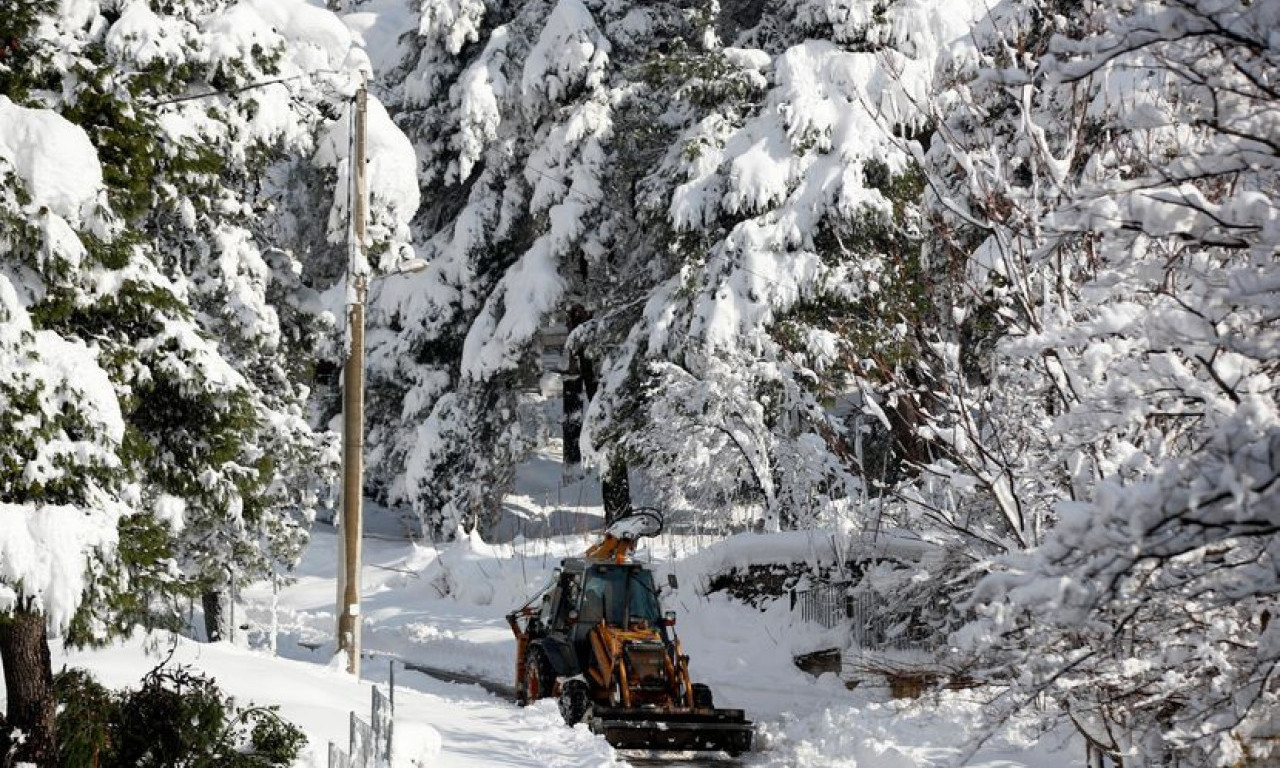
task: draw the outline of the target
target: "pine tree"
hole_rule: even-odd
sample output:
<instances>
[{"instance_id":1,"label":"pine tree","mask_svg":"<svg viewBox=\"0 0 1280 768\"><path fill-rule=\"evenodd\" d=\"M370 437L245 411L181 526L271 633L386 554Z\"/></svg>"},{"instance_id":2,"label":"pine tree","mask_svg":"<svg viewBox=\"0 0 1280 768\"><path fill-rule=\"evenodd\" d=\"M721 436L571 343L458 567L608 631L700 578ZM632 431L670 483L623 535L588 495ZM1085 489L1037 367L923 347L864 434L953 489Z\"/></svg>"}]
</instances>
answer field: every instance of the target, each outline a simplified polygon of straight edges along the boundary
<instances>
[{"instance_id":1,"label":"pine tree","mask_svg":"<svg viewBox=\"0 0 1280 768\"><path fill-rule=\"evenodd\" d=\"M248 579L294 565L335 456L330 443L307 419L308 379L325 327L293 246L307 225L289 214L333 199L314 147L329 103L352 89L360 59L323 32L339 20L302 2L257 7L191 2L154 10L143 4L70 12L45 2L4 9L0 80L26 107L0 96L0 218L0 356L4 357L0 425L6 438L0 463L1 539L0 614L10 727L29 733L17 758L52 765L52 695L48 665L48 636L73 644L102 641L137 625L179 627L179 600L193 592L220 588L231 570ZM404 224L386 204L376 211L376 221L393 231L380 247L390 249ZM276 206L287 179L300 176L318 180ZM49 570L23 555L43 548L58 554ZM331 67L313 73L319 50Z\"/></svg>"},{"instance_id":2,"label":"pine tree","mask_svg":"<svg viewBox=\"0 0 1280 768\"><path fill-rule=\"evenodd\" d=\"M568 0L529 4L424 2L413 54L392 76L393 112L416 144L424 171L424 207L415 224L433 269L382 295L386 368L372 372L371 441L382 446L382 470L372 481L448 532L459 518L438 511L466 509L470 498L500 493L503 461L491 462L495 446L514 459L538 437L514 421L520 397L510 391L532 364L538 326L578 312L569 350L583 384L599 383L583 406L582 458L601 475L619 480L628 466L673 494L668 502L751 507L761 524L791 526L829 518L863 490L868 469L854 461L856 436L830 406L871 399L886 403L906 389L888 366L878 377L859 376L877 356L892 367L919 344L893 313L918 313L908 286L920 283L919 215L913 207L923 177L911 171L912 157L891 134L921 130L928 116L912 99L922 97L939 41L929 35L964 27L937 7L923 24L895 5L857 22L818 2L796 6L584 3ZM657 404L676 370L692 377L710 411L682 415L684 427L663 435L682 404ZM920 457L916 423L875 402L864 408L893 418L895 470ZM682 455L713 455L705 499L680 499ZM814 74L857 66L884 91ZM883 289L863 286L886 262L900 276ZM886 321L858 328L854 316L878 306ZM576 403L570 386L566 440L574 443ZM841 45L804 43L825 34ZM484 429L470 429L469 417L484 419Z\"/></svg>"},{"instance_id":3,"label":"pine tree","mask_svg":"<svg viewBox=\"0 0 1280 768\"><path fill-rule=\"evenodd\" d=\"M299 557L308 526L331 481L336 455L332 438L313 429L306 411L317 348L327 342L321 308L308 298L298 244L308 233L291 213L302 208L328 207L332 180L313 172L309 186L291 183L307 174L330 103L352 87L353 75L343 72L350 50L320 50L331 68L312 73L318 42L307 37L328 15L298 3L255 8L191 1L156 12L132 4L101 31L79 40L79 88L68 95L64 110L73 120L89 126L110 171L108 181L116 207L145 238L137 242L171 282L208 348L181 351L191 340L172 335L147 349L156 355L195 355L184 362L182 392L155 390L146 394L175 407L139 411L138 425L148 446L148 498L180 498L185 521L178 552L190 582L203 593L212 619L221 593L232 579L248 580L291 568ZM229 38L228 24L252 35ZM114 85L123 76L129 86L122 91ZM299 14L314 23L296 23Z\"/></svg>"},{"instance_id":4,"label":"pine tree","mask_svg":"<svg viewBox=\"0 0 1280 768\"><path fill-rule=\"evenodd\" d=\"M6 674L7 726L27 735L16 747L15 760L53 766L53 695L48 642L50 632L70 643L96 642L151 616L152 602L172 579L167 523L140 502L136 453L141 444L120 403L129 388L120 374L137 360L131 344L141 338L132 332L154 315L149 302L164 294L164 283L146 265L111 247L120 227L104 203L101 168L86 134L50 110L22 108L0 96L6 135L0 146L0 219L5 223L0 248L0 412L0 548L0 656Z\"/></svg>"}]
</instances>

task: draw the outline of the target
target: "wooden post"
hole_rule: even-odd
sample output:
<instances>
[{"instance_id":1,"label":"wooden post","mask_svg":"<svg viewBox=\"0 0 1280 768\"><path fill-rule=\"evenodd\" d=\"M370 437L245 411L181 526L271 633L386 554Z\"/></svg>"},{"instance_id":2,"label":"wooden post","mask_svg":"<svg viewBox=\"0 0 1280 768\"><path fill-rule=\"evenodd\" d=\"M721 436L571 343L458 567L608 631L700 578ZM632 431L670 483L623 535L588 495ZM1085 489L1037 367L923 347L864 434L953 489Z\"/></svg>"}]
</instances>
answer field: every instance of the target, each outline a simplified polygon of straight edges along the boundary
<instances>
[{"instance_id":1,"label":"wooden post","mask_svg":"<svg viewBox=\"0 0 1280 768\"><path fill-rule=\"evenodd\" d=\"M364 306L367 288L365 236L367 209L366 154L367 91L363 82L356 94L355 109L354 143L350 174L352 181L351 207L352 213L351 242L347 276L349 289L348 317L350 345L343 375L343 477L342 486L343 520L342 542L343 580L342 598L338 606L338 645L347 654L347 671L358 677L360 673L361 624L360 617L360 594L363 464L364 346Z\"/></svg>"}]
</instances>

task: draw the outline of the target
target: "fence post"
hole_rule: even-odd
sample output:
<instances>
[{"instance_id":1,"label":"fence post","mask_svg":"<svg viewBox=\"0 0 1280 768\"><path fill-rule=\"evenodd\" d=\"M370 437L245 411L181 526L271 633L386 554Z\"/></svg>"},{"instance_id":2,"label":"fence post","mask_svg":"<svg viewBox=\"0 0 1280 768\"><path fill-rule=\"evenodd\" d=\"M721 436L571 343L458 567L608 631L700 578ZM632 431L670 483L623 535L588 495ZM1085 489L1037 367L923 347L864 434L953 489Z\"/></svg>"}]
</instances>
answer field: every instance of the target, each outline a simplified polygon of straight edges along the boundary
<instances>
[{"instance_id":1,"label":"fence post","mask_svg":"<svg viewBox=\"0 0 1280 768\"><path fill-rule=\"evenodd\" d=\"M370 725L372 730L373 748L373 761L375 766L379 766L382 757L381 742L381 735L383 724L382 720L384 715L382 702L383 698L380 694L377 684L373 683L371 687Z\"/></svg>"},{"instance_id":2,"label":"fence post","mask_svg":"<svg viewBox=\"0 0 1280 768\"><path fill-rule=\"evenodd\" d=\"M389 660L389 703L390 711L387 724L386 747L387 751L386 756L389 765L394 761L394 748L393 743L395 716L395 688L394 659Z\"/></svg>"},{"instance_id":3,"label":"fence post","mask_svg":"<svg viewBox=\"0 0 1280 768\"><path fill-rule=\"evenodd\" d=\"M235 607L237 587L235 570L228 566L229 578L229 626L228 624L230 642L234 645L236 641L236 618Z\"/></svg>"}]
</instances>

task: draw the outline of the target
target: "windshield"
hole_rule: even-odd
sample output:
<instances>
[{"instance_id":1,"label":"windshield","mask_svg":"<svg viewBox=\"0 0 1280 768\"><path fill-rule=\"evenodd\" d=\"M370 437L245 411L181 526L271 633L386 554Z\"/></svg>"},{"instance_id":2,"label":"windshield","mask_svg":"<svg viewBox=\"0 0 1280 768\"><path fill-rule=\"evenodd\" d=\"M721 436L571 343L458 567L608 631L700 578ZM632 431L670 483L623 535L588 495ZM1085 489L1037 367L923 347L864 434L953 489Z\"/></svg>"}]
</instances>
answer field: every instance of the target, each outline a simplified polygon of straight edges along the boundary
<instances>
[{"instance_id":1,"label":"windshield","mask_svg":"<svg viewBox=\"0 0 1280 768\"><path fill-rule=\"evenodd\" d=\"M588 571L584 586L580 620L591 623L597 622L603 617L610 625L623 626L635 622L644 621L656 624L662 616L651 573L640 568L596 566Z\"/></svg>"}]
</instances>

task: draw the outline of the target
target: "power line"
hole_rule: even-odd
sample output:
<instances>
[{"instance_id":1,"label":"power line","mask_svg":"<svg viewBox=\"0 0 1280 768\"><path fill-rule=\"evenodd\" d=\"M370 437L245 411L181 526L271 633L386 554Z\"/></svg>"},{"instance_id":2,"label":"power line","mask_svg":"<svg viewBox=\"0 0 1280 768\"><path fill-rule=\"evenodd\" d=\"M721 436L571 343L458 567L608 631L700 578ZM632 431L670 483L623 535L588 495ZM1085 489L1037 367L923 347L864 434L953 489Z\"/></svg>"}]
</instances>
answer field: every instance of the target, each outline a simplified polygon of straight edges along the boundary
<instances>
[{"instance_id":1,"label":"power line","mask_svg":"<svg viewBox=\"0 0 1280 768\"><path fill-rule=\"evenodd\" d=\"M218 96L224 96L235 95L247 91L271 85L285 83L309 77L316 74L342 74L334 70L316 70L291 76L256 82L233 88L209 91L205 93L191 94L153 102L144 102L144 106L155 107Z\"/></svg>"}]
</instances>

